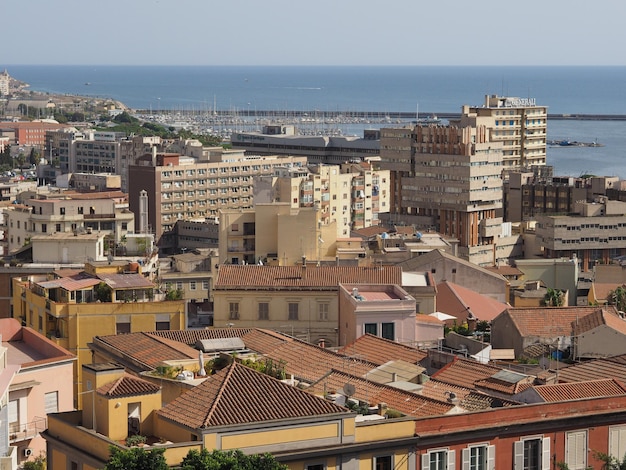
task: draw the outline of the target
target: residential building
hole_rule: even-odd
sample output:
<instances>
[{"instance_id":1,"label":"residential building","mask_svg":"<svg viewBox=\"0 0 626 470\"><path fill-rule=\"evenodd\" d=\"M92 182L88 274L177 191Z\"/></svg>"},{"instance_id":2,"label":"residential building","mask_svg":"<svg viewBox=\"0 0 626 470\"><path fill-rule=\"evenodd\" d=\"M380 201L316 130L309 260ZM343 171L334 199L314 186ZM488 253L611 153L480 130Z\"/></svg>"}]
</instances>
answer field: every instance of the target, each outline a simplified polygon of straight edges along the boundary
<instances>
[{"instance_id":1,"label":"residential building","mask_svg":"<svg viewBox=\"0 0 626 470\"><path fill-rule=\"evenodd\" d=\"M456 318L453 320L445 320L446 324L450 326L459 325L467 325L470 330L474 331L477 323L483 321L490 322L508 307L508 304L499 301L452 282L445 280L437 284L437 310Z\"/></svg>"},{"instance_id":2,"label":"residential building","mask_svg":"<svg viewBox=\"0 0 626 470\"><path fill-rule=\"evenodd\" d=\"M486 126L472 127L433 126L435 125L396 129L390 128L381 130L381 168L391 170L391 218L424 229L432 229L442 234L459 240L459 256L480 265L492 265L498 256L495 247L499 245L504 259L517 255L515 248L516 243L509 225L504 224L501 216L502 206L502 143L492 142L489 138L489 130ZM505 253L504 246L509 246Z\"/></svg>"},{"instance_id":3,"label":"residential building","mask_svg":"<svg viewBox=\"0 0 626 470\"><path fill-rule=\"evenodd\" d=\"M574 205L574 213L567 215L555 215L545 214L537 216L536 232L538 241L543 249L544 258L576 258L581 264L581 271L590 271L596 263L608 263L613 259L626 254L626 235L624 229L626 225L626 202L608 200L605 196L594 202L579 202Z\"/></svg>"},{"instance_id":4,"label":"residential building","mask_svg":"<svg viewBox=\"0 0 626 470\"><path fill-rule=\"evenodd\" d=\"M9 364L8 359L8 349L4 345L0 345L0 415L2 418L0 422L0 465L3 469L14 470L18 468L18 448L9 444L9 388L11 383L19 369L19 365L15 364Z\"/></svg>"},{"instance_id":5,"label":"residential building","mask_svg":"<svg viewBox=\"0 0 626 470\"><path fill-rule=\"evenodd\" d=\"M421 255L397 264L405 272L429 272L436 285L444 281L449 281L483 295L494 299L505 304L509 298L509 282L504 276L469 262L442 250L432 250Z\"/></svg>"},{"instance_id":6,"label":"residential building","mask_svg":"<svg viewBox=\"0 0 626 470\"><path fill-rule=\"evenodd\" d=\"M15 141L11 143L21 146L30 146L39 149L42 154L44 150L46 142L46 133L50 130L59 130L70 126L53 121L43 120L36 120L32 121L16 121L18 122L9 121L0 123L0 129L14 131Z\"/></svg>"},{"instance_id":7,"label":"residential building","mask_svg":"<svg viewBox=\"0 0 626 470\"><path fill-rule=\"evenodd\" d=\"M129 189L129 202L130 210L137 214L136 231L140 233L153 233L161 250L165 252L174 249L173 238L162 237L172 231L177 221L217 217L219 209L245 209L253 207L253 177L272 174L277 167L288 166L302 166L306 164L306 157L246 157L239 153L209 154L206 160L182 156L178 154L156 154L156 148L152 156L148 155L138 160L136 164L129 166L129 180L134 182Z\"/></svg>"},{"instance_id":8,"label":"residential building","mask_svg":"<svg viewBox=\"0 0 626 470\"><path fill-rule=\"evenodd\" d=\"M1 73L0 74L0 96L8 96L10 92L10 82L11 78L6 69Z\"/></svg>"},{"instance_id":9,"label":"residential building","mask_svg":"<svg viewBox=\"0 0 626 470\"><path fill-rule=\"evenodd\" d=\"M41 434L47 427L47 413L72 411L74 407L74 394L72 385L75 356L31 328L22 326L18 320L10 318L0 319L0 332L2 336L2 346L7 350L7 365L19 369L9 384L8 407L8 432L9 444L16 447L18 463L31 460L45 453L46 446Z\"/></svg>"},{"instance_id":10,"label":"residential building","mask_svg":"<svg viewBox=\"0 0 626 470\"><path fill-rule=\"evenodd\" d=\"M581 355L577 348L577 344L580 340L578 336L584 333L589 335L586 341L595 333L604 329L603 336L610 335L600 341L609 341L606 347L599 345L594 346L585 343L582 350L591 357L598 357L587 351L595 350L600 351L599 355L612 355L614 341L608 339L611 335L615 341L619 341L623 334L620 329L607 333L618 323L619 317L612 323L613 317L604 317L604 313L611 314L617 318L617 311L612 307L552 307L530 308L510 308L504 311L491 321L491 342L494 349L514 349L516 359L524 357L526 350L540 345L543 353L550 354L548 348L556 355L556 351L569 351L569 355L573 360Z\"/></svg>"},{"instance_id":11,"label":"residential building","mask_svg":"<svg viewBox=\"0 0 626 470\"><path fill-rule=\"evenodd\" d=\"M75 373L74 386L76 394L81 388L81 366L92 361L88 346L94 336L145 330L171 329L176 330L185 328L185 301L166 301L163 294L155 293L155 285L142 275L138 263L107 261L86 263L84 269L60 270L41 276L30 276L13 279L13 316L77 356L78 360Z\"/></svg>"},{"instance_id":12,"label":"residential building","mask_svg":"<svg viewBox=\"0 0 626 470\"><path fill-rule=\"evenodd\" d=\"M292 266L220 265L214 287L214 324L218 326L257 327L273 329L287 333L315 344L322 343L327 347L345 343L338 333L340 283L363 284L390 284L401 285L402 278L400 268L393 266L347 266L305 265ZM395 331L393 339L397 339L399 331ZM412 299L412 309L416 302Z\"/></svg>"},{"instance_id":13,"label":"residential building","mask_svg":"<svg viewBox=\"0 0 626 470\"><path fill-rule=\"evenodd\" d=\"M254 204L276 202L290 203L292 208L305 207L319 207L323 224L336 222L338 238L350 236L349 231L380 224L379 214L389 212L389 171L377 170L370 162L337 165L322 165L310 166L310 173L299 169L292 170L286 169L277 171L275 175L258 178L255 183L254 194Z\"/></svg>"},{"instance_id":14,"label":"residential building","mask_svg":"<svg viewBox=\"0 0 626 470\"><path fill-rule=\"evenodd\" d=\"M235 210L220 210L219 237L219 254L221 263L236 264L265 264L285 266L297 264L308 261L318 263L331 261L335 263L338 248L336 222L323 223L322 212L319 208L312 207L292 208L289 203L268 203L266 204L256 204L253 209Z\"/></svg>"},{"instance_id":15,"label":"residential building","mask_svg":"<svg viewBox=\"0 0 626 470\"><path fill-rule=\"evenodd\" d=\"M119 175L107 173L72 173L68 182L68 187L80 192L96 192L117 191L121 191L121 176ZM57 178L57 187L59 182L59 178Z\"/></svg>"},{"instance_id":16,"label":"residential building","mask_svg":"<svg viewBox=\"0 0 626 470\"><path fill-rule=\"evenodd\" d=\"M306 157L310 163L321 164L341 164L351 160L365 160L378 157L380 149L380 130L365 130L363 137L349 136L320 136L298 134L295 127L286 125L269 125L263 127L262 132L236 132L231 135L232 148L245 150L248 154L261 155L289 155Z\"/></svg>"},{"instance_id":17,"label":"residential building","mask_svg":"<svg viewBox=\"0 0 626 470\"><path fill-rule=\"evenodd\" d=\"M169 466L178 466L189 450L240 450L247 454L271 452L278 461L286 463L290 468L323 469L338 462L366 464L371 468L408 470L412 468L410 451L415 425L413 419L380 419L362 423L357 415L344 407L234 362L222 370L206 378L183 396L161 407L160 388L149 381L128 375L117 364L96 364L85 367L85 375L92 385L93 404L73 413L51 415L45 436L48 447L48 469L55 470L80 465L90 468L102 468L108 458L110 444L126 448L120 443L135 430L147 436L165 450L164 456Z\"/></svg>"},{"instance_id":18,"label":"residential building","mask_svg":"<svg viewBox=\"0 0 626 470\"><path fill-rule=\"evenodd\" d=\"M522 280L527 282L530 281L541 281L545 287L559 290L567 294L565 305L574 306L577 304L577 292L580 269L577 258L565 258L543 259L539 258L523 259L519 259L515 261L515 267L523 272Z\"/></svg>"},{"instance_id":19,"label":"residential building","mask_svg":"<svg viewBox=\"0 0 626 470\"><path fill-rule=\"evenodd\" d=\"M548 114L547 106L536 105L536 98L507 97L495 95L487 95L482 106L463 105L459 122L451 121L452 125L479 127L484 126L489 129L489 140L493 143L501 143L503 159L502 164L505 171L527 167L546 165L546 154Z\"/></svg>"},{"instance_id":20,"label":"residential building","mask_svg":"<svg viewBox=\"0 0 626 470\"><path fill-rule=\"evenodd\" d=\"M408 294L404 289L397 285L339 284L339 316L338 320L340 344L344 345L352 343L360 336L364 334L370 334L401 343L417 344L416 305L415 299Z\"/></svg>"},{"instance_id":21,"label":"residential building","mask_svg":"<svg viewBox=\"0 0 626 470\"><path fill-rule=\"evenodd\" d=\"M69 234L87 232L100 232L111 236L114 242L119 243L125 235L133 232L135 216L128 209L126 195L120 192L88 193L79 193L66 191L37 198L27 199L24 205L13 205L5 208L8 230L8 248L9 254L23 247L34 235L46 235L58 233Z\"/></svg>"}]
</instances>

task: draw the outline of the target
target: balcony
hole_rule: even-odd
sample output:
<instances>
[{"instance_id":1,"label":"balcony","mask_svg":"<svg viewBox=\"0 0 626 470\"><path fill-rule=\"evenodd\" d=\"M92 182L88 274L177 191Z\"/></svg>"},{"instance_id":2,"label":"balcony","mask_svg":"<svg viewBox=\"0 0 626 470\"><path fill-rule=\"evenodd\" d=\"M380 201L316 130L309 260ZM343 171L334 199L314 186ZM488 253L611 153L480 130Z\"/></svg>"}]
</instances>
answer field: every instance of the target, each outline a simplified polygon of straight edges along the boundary
<instances>
[{"instance_id":1,"label":"balcony","mask_svg":"<svg viewBox=\"0 0 626 470\"><path fill-rule=\"evenodd\" d=\"M34 438L40 433L47 429L47 419L44 417L35 417L32 421L24 424L16 423L9 423L9 440L10 444Z\"/></svg>"}]
</instances>

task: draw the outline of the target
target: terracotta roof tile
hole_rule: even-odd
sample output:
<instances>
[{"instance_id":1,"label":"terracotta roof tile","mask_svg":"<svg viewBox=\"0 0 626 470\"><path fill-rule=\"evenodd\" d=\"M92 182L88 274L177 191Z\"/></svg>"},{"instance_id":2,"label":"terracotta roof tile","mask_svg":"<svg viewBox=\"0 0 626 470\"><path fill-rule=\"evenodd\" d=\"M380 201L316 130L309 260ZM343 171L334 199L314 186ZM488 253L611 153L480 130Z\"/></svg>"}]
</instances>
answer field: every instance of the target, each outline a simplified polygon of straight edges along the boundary
<instances>
[{"instance_id":1,"label":"terracotta roof tile","mask_svg":"<svg viewBox=\"0 0 626 470\"><path fill-rule=\"evenodd\" d=\"M517 382L511 383L513 382L498 379L497 377L492 376L487 378L475 381L475 387L486 390L488 394L490 391L512 395L519 393L524 390L533 386L533 378L523 379Z\"/></svg>"},{"instance_id":2,"label":"terracotta roof tile","mask_svg":"<svg viewBox=\"0 0 626 470\"><path fill-rule=\"evenodd\" d=\"M590 380L594 380L614 378L626 383L626 355L622 355L611 358L607 358L592 360L560 369L558 372L558 382L578 382Z\"/></svg>"},{"instance_id":3,"label":"terracotta roof tile","mask_svg":"<svg viewBox=\"0 0 626 470\"><path fill-rule=\"evenodd\" d=\"M484 379L486 379L503 369L497 367L473 361L455 357L454 360L432 375L433 378L439 381L471 389L475 389L475 382Z\"/></svg>"},{"instance_id":4,"label":"terracotta roof tile","mask_svg":"<svg viewBox=\"0 0 626 470\"><path fill-rule=\"evenodd\" d=\"M521 336L525 337L532 336L541 337L572 336L572 323L581 319L599 309L599 307L535 307L533 308L511 308L507 309L507 313L515 324Z\"/></svg>"},{"instance_id":5,"label":"terracotta roof tile","mask_svg":"<svg viewBox=\"0 0 626 470\"><path fill-rule=\"evenodd\" d=\"M353 397L374 406L385 402L388 407L410 416L419 417L433 416L447 413L455 406L447 401L440 401L429 397L395 388L391 386L375 383L364 378L334 370L307 389L312 393L322 394L333 391L341 393L345 384L349 383L354 386L355 390Z\"/></svg>"},{"instance_id":6,"label":"terracotta roof tile","mask_svg":"<svg viewBox=\"0 0 626 470\"><path fill-rule=\"evenodd\" d=\"M589 314L572 322L572 324L574 335L580 335L596 328L600 326L605 325L614 330L622 334L626 334L626 321L619 316L615 307L609 306L601 308L597 308Z\"/></svg>"},{"instance_id":7,"label":"terracotta roof tile","mask_svg":"<svg viewBox=\"0 0 626 470\"><path fill-rule=\"evenodd\" d=\"M324 399L234 362L228 367L209 377L202 383L171 402L158 412L161 416L192 429L210 428L215 426L246 425L254 423L342 413L347 413L346 409Z\"/></svg>"},{"instance_id":8,"label":"terracotta roof tile","mask_svg":"<svg viewBox=\"0 0 626 470\"><path fill-rule=\"evenodd\" d=\"M236 337L242 337L254 330L250 328L205 328L207 329L193 330L163 330L151 332L149 333L152 335L165 338L194 347L198 340L213 339L218 339Z\"/></svg>"},{"instance_id":9,"label":"terracotta roof tile","mask_svg":"<svg viewBox=\"0 0 626 470\"><path fill-rule=\"evenodd\" d=\"M444 281L437 284L437 293L436 297L437 307L439 311L455 316L458 316L457 312L462 312L461 320L465 320L468 312L472 318L484 321L490 321L508 308L508 305L500 302L490 297L478 293L472 290L448 281Z\"/></svg>"},{"instance_id":10,"label":"terracotta roof tile","mask_svg":"<svg viewBox=\"0 0 626 470\"><path fill-rule=\"evenodd\" d=\"M347 356L356 356L361 357L370 362L381 365L391 360L401 360L415 364L426 358L428 354L415 348L369 334L365 334L357 339L355 342L340 349L337 353Z\"/></svg>"},{"instance_id":11,"label":"terracotta roof tile","mask_svg":"<svg viewBox=\"0 0 626 470\"><path fill-rule=\"evenodd\" d=\"M215 283L215 289L230 290L267 290L307 288L312 289L337 289L340 283L391 284L402 285L402 269L397 266L374 266L370 267L350 266L309 266L305 268L301 266L270 266L248 265L221 265Z\"/></svg>"},{"instance_id":12,"label":"terracotta roof tile","mask_svg":"<svg viewBox=\"0 0 626 470\"><path fill-rule=\"evenodd\" d=\"M553 402L573 400L588 398L613 396L626 395L626 388L622 382L614 379L602 379L598 380L569 383L562 383L550 385L545 385L535 386L534 389L541 398L547 402Z\"/></svg>"},{"instance_id":13,"label":"terracotta roof tile","mask_svg":"<svg viewBox=\"0 0 626 470\"><path fill-rule=\"evenodd\" d=\"M109 383L97 389L98 393L109 398L134 396L141 395L152 394L160 391L160 387L150 382L137 377L126 374L125 375L116 380Z\"/></svg>"}]
</instances>

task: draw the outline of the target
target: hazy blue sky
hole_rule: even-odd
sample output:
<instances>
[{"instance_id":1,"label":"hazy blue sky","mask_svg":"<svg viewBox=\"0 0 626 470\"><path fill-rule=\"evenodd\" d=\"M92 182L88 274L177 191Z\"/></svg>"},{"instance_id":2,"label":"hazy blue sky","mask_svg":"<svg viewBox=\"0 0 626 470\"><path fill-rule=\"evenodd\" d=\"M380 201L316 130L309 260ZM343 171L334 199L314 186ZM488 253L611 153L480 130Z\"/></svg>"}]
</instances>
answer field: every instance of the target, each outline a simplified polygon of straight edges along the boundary
<instances>
[{"instance_id":1,"label":"hazy blue sky","mask_svg":"<svg viewBox=\"0 0 626 470\"><path fill-rule=\"evenodd\" d=\"M29 64L288 65L626 65L626 26L626 2L622 0L528 0L524 1L468 0L427 1L415 0L319 0L313 1L291 0L108 0L99 2L79 0L3 0L0 10L1 17L0 64Z\"/></svg>"}]
</instances>

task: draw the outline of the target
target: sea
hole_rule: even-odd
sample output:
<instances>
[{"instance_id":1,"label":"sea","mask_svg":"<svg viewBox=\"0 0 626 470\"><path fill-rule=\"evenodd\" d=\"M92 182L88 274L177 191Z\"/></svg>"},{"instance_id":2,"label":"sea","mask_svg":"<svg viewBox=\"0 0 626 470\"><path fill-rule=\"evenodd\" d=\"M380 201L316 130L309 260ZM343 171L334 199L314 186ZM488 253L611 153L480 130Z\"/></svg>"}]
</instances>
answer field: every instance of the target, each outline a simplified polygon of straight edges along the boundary
<instances>
[{"instance_id":1,"label":"sea","mask_svg":"<svg viewBox=\"0 0 626 470\"><path fill-rule=\"evenodd\" d=\"M626 66L587 67L579 66L462 66L292 66L65 66L1 65L13 77L29 84L32 90L53 93L82 95L111 98L122 102L132 109L210 112L214 110L235 112L272 111L277 113L292 111L312 113L339 112L365 112L375 114L398 112L419 113L420 117L445 113L459 113L462 105L481 106L487 94L535 99L537 105L548 106L549 115L580 114L622 116L616 120L574 120L550 119L548 125L548 140L562 141L597 142L601 147L552 146L548 148L548 164L554 166L556 174L562 176L578 176L585 174L626 177ZM363 129L354 126L348 131L358 133Z\"/></svg>"}]
</instances>

